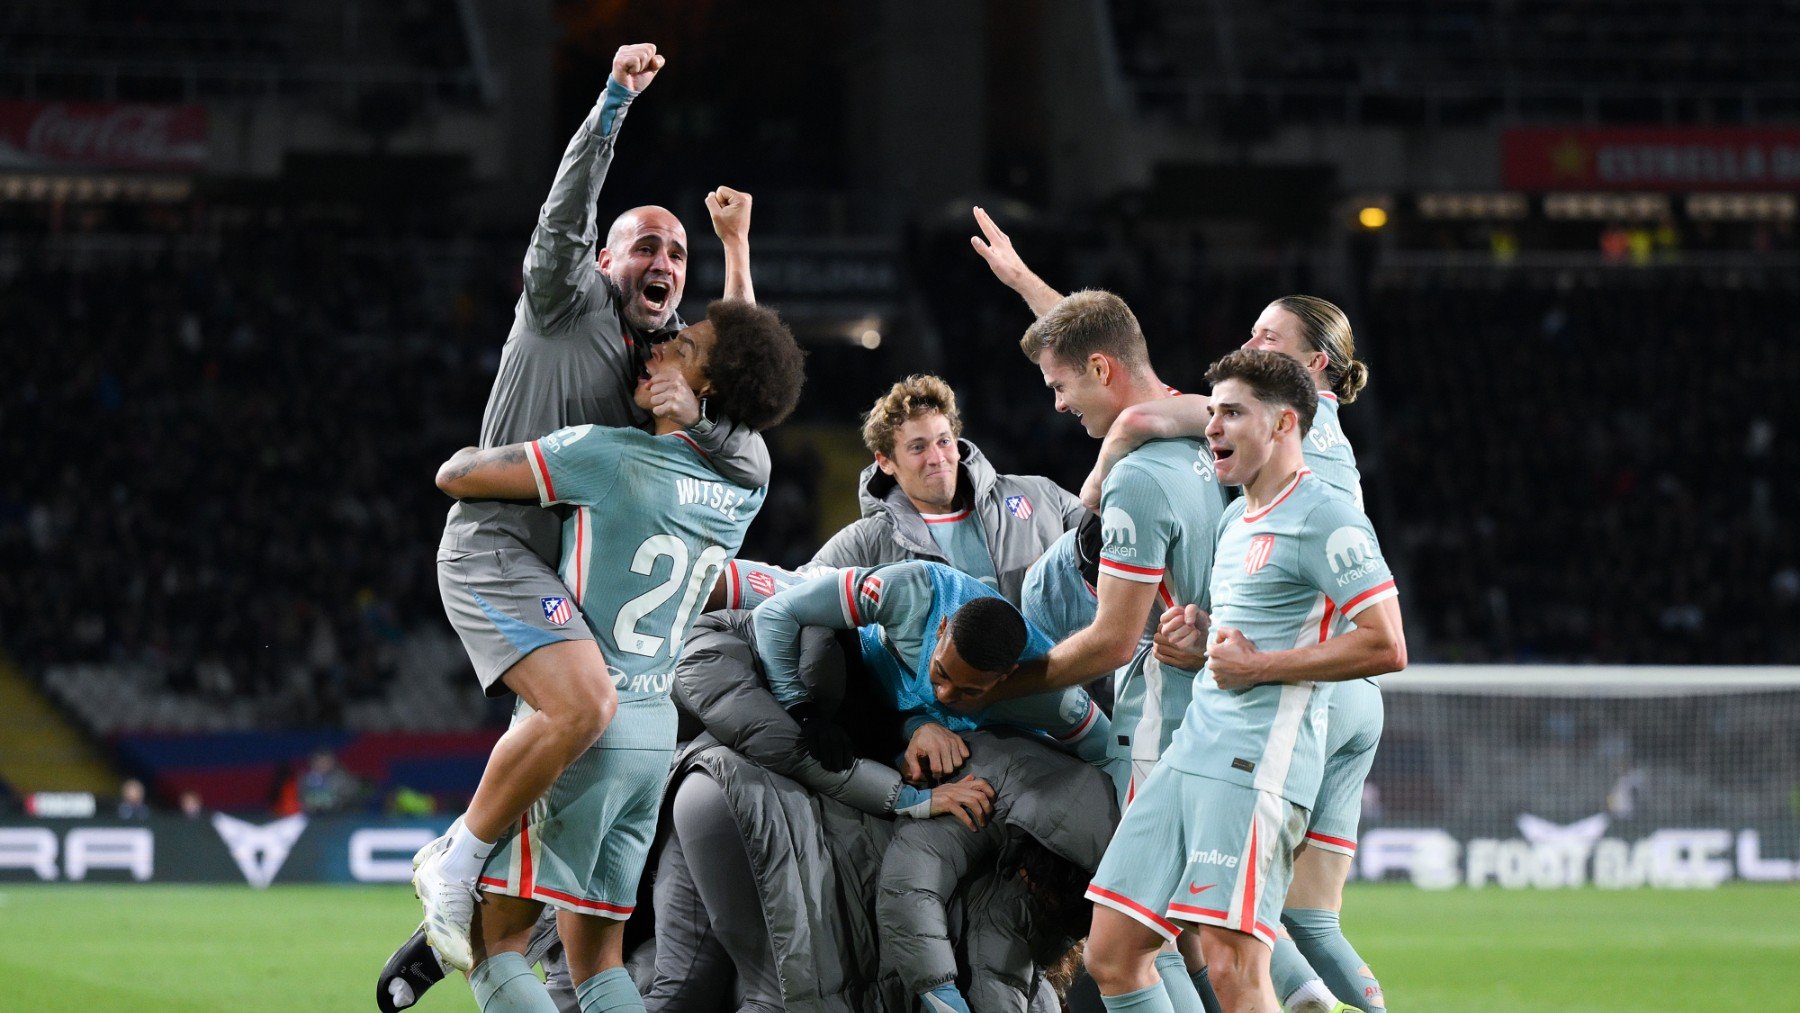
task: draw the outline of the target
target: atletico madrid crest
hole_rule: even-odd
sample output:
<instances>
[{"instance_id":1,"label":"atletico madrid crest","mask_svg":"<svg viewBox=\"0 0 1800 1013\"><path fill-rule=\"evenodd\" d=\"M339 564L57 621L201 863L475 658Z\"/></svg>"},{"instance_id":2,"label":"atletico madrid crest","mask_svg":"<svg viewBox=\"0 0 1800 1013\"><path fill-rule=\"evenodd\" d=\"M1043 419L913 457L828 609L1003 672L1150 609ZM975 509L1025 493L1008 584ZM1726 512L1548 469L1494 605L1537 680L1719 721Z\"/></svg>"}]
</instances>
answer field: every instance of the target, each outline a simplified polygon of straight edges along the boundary
<instances>
[{"instance_id":1,"label":"atletico madrid crest","mask_svg":"<svg viewBox=\"0 0 1800 1013\"><path fill-rule=\"evenodd\" d=\"M748 575L747 581L752 591L756 594L763 597L772 597L776 592L776 582L772 575L762 571L751 571Z\"/></svg>"},{"instance_id":2,"label":"atletico madrid crest","mask_svg":"<svg viewBox=\"0 0 1800 1013\"><path fill-rule=\"evenodd\" d=\"M1251 540L1249 549L1245 558L1244 566L1246 574L1255 574L1269 562L1276 542L1276 536L1271 534L1253 536Z\"/></svg>"},{"instance_id":3,"label":"atletico madrid crest","mask_svg":"<svg viewBox=\"0 0 1800 1013\"><path fill-rule=\"evenodd\" d=\"M546 621L555 626L563 626L573 617L573 608L566 597L541 597L541 604Z\"/></svg>"},{"instance_id":4,"label":"atletico madrid crest","mask_svg":"<svg viewBox=\"0 0 1800 1013\"><path fill-rule=\"evenodd\" d=\"M1033 508L1028 498L1021 494L1006 497L1005 504L1009 512L1016 518L1020 520L1029 519L1033 513Z\"/></svg>"}]
</instances>

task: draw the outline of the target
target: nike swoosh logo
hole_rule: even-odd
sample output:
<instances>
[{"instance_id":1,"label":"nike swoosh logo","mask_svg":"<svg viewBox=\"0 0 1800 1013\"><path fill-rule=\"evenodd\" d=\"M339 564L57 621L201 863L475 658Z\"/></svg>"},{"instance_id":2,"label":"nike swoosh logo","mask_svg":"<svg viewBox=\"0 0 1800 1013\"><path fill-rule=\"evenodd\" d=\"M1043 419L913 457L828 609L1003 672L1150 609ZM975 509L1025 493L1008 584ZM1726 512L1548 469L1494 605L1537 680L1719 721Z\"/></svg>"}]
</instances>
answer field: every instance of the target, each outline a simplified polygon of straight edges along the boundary
<instances>
[{"instance_id":1,"label":"nike swoosh logo","mask_svg":"<svg viewBox=\"0 0 1800 1013\"><path fill-rule=\"evenodd\" d=\"M1190 882L1188 889L1191 895L1197 895L1211 888L1217 884L1209 884L1206 886L1196 886Z\"/></svg>"}]
</instances>

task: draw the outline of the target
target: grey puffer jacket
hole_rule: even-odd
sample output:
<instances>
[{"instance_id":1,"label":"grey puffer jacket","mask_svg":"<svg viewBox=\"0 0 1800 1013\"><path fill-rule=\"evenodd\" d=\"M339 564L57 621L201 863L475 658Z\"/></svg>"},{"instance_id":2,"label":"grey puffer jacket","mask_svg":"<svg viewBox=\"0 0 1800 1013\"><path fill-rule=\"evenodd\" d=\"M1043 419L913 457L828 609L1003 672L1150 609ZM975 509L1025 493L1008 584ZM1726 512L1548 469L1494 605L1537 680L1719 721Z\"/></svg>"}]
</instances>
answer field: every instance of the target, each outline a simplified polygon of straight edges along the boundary
<instances>
[{"instance_id":1,"label":"grey puffer jacket","mask_svg":"<svg viewBox=\"0 0 1800 1013\"><path fill-rule=\"evenodd\" d=\"M998 592L1018 606L1027 570L1064 531L1077 528L1087 512L1077 497L1044 477L999 474L972 441L960 440L959 490L973 489L974 508L979 516L999 583ZM863 517L840 530L816 553L811 563L835 567L870 566L915 558L948 563L919 513L894 479L872 464L863 470L858 483Z\"/></svg>"},{"instance_id":2,"label":"grey puffer jacket","mask_svg":"<svg viewBox=\"0 0 1800 1013\"><path fill-rule=\"evenodd\" d=\"M917 995L882 965L877 879L883 872L883 857L897 828L954 827L954 834L975 837L950 818L893 820L888 814L901 786L900 774L882 763L860 758L847 773L828 772L805 752L798 727L776 703L756 666L751 612L725 610L700 617L685 645L672 690L678 703L707 728L677 756L669 796L688 772L701 769L720 783L754 871L787 1007L793 1013L914 1013ZM1018 879L976 870L968 876L968 912L947 944L973 971L971 995L1013 995L1033 982L1033 968L1019 928L1028 906ZM980 754L1001 784L1016 786L1002 805L1025 827L1039 827L1077 862L1097 861L1112 828L1104 816L1105 836L1083 835L1073 819L1050 817L1045 802L1033 797L1028 769L1036 763L1014 757L1026 740L975 732L970 746L995 741ZM803 635L802 675L826 699L843 694L844 664L838 642L828 631L808 629ZM1033 744L1030 748L1053 756L1049 770L1061 772L1064 765L1088 771L1103 785L1098 797L1080 802L1095 812L1112 813L1111 784L1089 765ZM1040 989L1038 999L1054 1010L1053 996Z\"/></svg>"},{"instance_id":3,"label":"grey puffer jacket","mask_svg":"<svg viewBox=\"0 0 1800 1013\"><path fill-rule=\"evenodd\" d=\"M980 731L963 735L971 754L958 776L968 773L986 780L997 792L993 819L981 832L971 832L953 820L905 821L897 826L883 860L876 911L881 928L882 972L897 976L912 996L956 980L974 1011L1025 1011L1043 991L1042 976L1032 954L1066 941L1054 927L1034 923L1034 907L1021 880L1009 872L1024 848L1039 845L1090 873L1096 869L1119 819L1114 786L1101 771L1020 734ZM962 939L961 960L950 940Z\"/></svg>"}]
</instances>

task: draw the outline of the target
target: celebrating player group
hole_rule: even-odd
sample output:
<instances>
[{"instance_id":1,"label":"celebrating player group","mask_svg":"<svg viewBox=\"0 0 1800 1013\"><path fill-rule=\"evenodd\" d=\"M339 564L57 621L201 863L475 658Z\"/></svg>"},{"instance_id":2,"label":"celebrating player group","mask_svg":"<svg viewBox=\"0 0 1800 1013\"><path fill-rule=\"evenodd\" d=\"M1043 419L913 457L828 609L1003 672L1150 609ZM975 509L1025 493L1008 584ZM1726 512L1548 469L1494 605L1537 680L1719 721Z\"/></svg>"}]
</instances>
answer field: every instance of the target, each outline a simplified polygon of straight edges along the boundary
<instances>
[{"instance_id":1,"label":"celebrating player group","mask_svg":"<svg viewBox=\"0 0 1800 1013\"><path fill-rule=\"evenodd\" d=\"M1204 376L1207 393L1180 393L1157 371L1132 310L1107 291L1060 293L1029 269L999 226L977 207L974 253L1035 315L1019 344L1052 396L1098 443L1093 473L1077 495L1042 477L1000 474L964 434L955 392L928 374L901 378L863 417L862 514L795 572L736 558L771 478L763 432L793 412L804 384L803 354L778 314L755 303L749 257L751 195L720 186L705 201L726 260L726 295L690 322L679 314L690 254L683 221L661 206L630 208L599 233L600 190L629 110L665 67L653 44L620 48L604 92L568 145L524 258L524 286L480 429L480 443L448 457L437 483L453 500L437 560L443 604L488 695L514 697L514 713L464 814L414 859L423 923L380 973L377 1006L404 1010L452 971L462 971L482 1011L651 1011L1384 1010L1381 987L1338 923L1383 710L1376 678L1407 663L1396 585L1362 505L1358 467L1337 415L1368 382L1343 311L1315 296L1278 297Z\"/></svg>"}]
</instances>

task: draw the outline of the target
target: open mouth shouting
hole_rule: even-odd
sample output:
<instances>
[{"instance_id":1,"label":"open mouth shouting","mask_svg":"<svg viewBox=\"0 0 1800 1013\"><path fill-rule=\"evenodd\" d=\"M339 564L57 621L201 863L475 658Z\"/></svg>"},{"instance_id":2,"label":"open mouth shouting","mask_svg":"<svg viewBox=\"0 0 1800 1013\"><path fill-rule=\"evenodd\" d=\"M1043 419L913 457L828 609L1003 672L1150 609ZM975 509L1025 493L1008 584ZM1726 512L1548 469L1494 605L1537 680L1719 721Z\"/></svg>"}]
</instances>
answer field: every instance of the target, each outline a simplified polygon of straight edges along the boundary
<instances>
[{"instance_id":1,"label":"open mouth shouting","mask_svg":"<svg viewBox=\"0 0 1800 1013\"><path fill-rule=\"evenodd\" d=\"M1215 474L1223 478L1229 469L1229 463L1235 452L1231 446L1224 444L1209 441L1208 445L1214 459Z\"/></svg>"},{"instance_id":2,"label":"open mouth shouting","mask_svg":"<svg viewBox=\"0 0 1800 1013\"><path fill-rule=\"evenodd\" d=\"M667 312L672 289L666 281L647 281L642 288L639 297L645 309L652 314L661 314Z\"/></svg>"}]
</instances>

